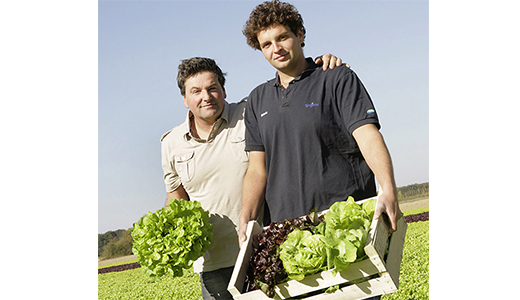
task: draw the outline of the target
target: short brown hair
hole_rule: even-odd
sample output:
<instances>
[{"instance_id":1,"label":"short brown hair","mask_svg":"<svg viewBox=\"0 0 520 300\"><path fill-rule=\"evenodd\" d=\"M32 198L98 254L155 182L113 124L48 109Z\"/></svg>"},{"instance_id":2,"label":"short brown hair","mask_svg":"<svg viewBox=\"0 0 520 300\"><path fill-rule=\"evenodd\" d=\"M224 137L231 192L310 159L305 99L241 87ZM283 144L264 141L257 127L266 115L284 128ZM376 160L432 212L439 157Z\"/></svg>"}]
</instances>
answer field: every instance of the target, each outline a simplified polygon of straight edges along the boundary
<instances>
[{"instance_id":1,"label":"short brown hair","mask_svg":"<svg viewBox=\"0 0 520 300\"><path fill-rule=\"evenodd\" d=\"M204 71L208 71L213 72L216 76L222 88L224 88L225 82L225 75L220 68L213 59L208 58L196 57L183 60L182 61L178 68L177 83L182 95L185 96L185 84L186 80L195 75L199 73Z\"/></svg>"},{"instance_id":2,"label":"short brown hair","mask_svg":"<svg viewBox=\"0 0 520 300\"><path fill-rule=\"evenodd\" d=\"M251 13L244 27L243 33L246 37L248 45L255 49L260 50L260 46L256 35L261 31L267 29L273 25L280 25L287 26L296 36L301 31L304 37L306 32L303 22L303 18L292 4L281 2L278 0L273 0L264 2L256 7ZM305 47L304 42L300 46Z\"/></svg>"}]
</instances>

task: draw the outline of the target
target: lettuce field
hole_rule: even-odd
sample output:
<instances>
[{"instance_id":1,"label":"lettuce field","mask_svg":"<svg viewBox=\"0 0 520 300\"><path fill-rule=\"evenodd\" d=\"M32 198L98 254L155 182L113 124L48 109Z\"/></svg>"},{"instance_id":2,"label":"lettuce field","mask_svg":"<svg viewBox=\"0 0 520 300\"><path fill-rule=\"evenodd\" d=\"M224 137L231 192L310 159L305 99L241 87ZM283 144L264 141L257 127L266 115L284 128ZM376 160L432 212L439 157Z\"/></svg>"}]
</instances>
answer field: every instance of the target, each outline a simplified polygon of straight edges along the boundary
<instances>
[{"instance_id":1,"label":"lettuce field","mask_svg":"<svg viewBox=\"0 0 520 300\"><path fill-rule=\"evenodd\" d=\"M98 277L98 299L151 299L197 300L202 299L200 287L199 275L190 270L184 270L184 275L180 277L163 276L154 280L144 273L141 267L128 270L102 273L100 270ZM404 212L408 225L402 260L399 291L382 297L383 300L397 299L416 300L429 299L429 221L420 221L425 219L425 213L430 209L426 208L412 210ZM129 265L135 260L122 263ZM113 269L118 269L117 267L109 266Z\"/></svg>"}]
</instances>

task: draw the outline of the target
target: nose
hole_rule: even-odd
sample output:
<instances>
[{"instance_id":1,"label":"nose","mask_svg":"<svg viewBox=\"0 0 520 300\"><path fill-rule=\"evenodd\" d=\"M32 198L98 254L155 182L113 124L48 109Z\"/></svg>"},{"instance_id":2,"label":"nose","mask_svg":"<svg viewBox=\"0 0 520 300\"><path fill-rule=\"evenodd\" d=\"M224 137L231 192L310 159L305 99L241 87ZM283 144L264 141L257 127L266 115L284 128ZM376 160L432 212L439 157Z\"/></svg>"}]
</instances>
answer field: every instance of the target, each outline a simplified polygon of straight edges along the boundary
<instances>
[{"instance_id":1,"label":"nose","mask_svg":"<svg viewBox=\"0 0 520 300\"><path fill-rule=\"evenodd\" d=\"M211 95L208 90L204 89L201 92L201 96L202 100L207 101L209 101L211 99Z\"/></svg>"},{"instance_id":2,"label":"nose","mask_svg":"<svg viewBox=\"0 0 520 300\"><path fill-rule=\"evenodd\" d=\"M278 52L283 48L276 42L273 43L273 48L275 52Z\"/></svg>"}]
</instances>

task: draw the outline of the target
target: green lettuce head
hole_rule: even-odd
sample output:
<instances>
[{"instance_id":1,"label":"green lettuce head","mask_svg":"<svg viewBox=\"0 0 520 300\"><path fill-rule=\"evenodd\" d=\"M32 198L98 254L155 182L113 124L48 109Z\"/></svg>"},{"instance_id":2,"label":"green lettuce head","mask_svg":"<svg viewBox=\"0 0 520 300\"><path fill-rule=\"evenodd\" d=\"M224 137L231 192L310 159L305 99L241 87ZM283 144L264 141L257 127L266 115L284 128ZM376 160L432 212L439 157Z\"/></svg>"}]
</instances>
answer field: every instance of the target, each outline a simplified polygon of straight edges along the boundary
<instances>
[{"instance_id":1,"label":"green lettuce head","mask_svg":"<svg viewBox=\"0 0 520 300\"><path fill-rule=\"evenodd\" d=\"M325 263L327 256L323 236L319 234L313 234L308 231L304 231L296 229L287 236L287 240L280 246L280 259L282 260L284 268L288 275L288 279L302 280L306 275L313 274L326 269Z\"/></svg>"},{"instance_id":2,"label":"green lettuce head","mask_svg":"<svg viewBox=\"0 0 520 300\"><path fill-rule=\"evenodd\" d=\"M332 234L335 230L340 229L347 229L352 226L357 226L361 225L367 230L370 228L371 222L367 213L362 208L359 204L355 203L353 198L349 197L346 201L337 202L332 205L329 209L325 215L326 230L326 234Z\"/></svg>"},{"instance_id":3,"label":"green lettuce head","mask_svg":"<svg viewBox=\"0 0 520 300\"><path fill-rule=\"evenodd\" d=\"M325 241L328 255L327 260L327 266L334 274L341 271L345 270L349 264L363 258L365 254L364 250L373 215L373 207L375 207L375 199L367 201L369 203L362 207L356 203L352 197L348 197L347 201L337 202L333 204L325 214Z\"/></svg>"},{"instance_id":4,"label":"green lettuce head","mask_svg":"<svg viewBox=\"0 0 520 300\"><path fill-rule=\"evenodd\" d=\"M134 223L132 229L133 247L132 249L144 271L152 277L159 277L168 274L174 276L182 276L184 269L191 268L193 264L208 248L213 237L212 231L213 227L209 220L209 212L203 209L198 201L172 200L167 208L162 208L153 213L150 212L138 222Z\"/></svg>"}]
</instances>

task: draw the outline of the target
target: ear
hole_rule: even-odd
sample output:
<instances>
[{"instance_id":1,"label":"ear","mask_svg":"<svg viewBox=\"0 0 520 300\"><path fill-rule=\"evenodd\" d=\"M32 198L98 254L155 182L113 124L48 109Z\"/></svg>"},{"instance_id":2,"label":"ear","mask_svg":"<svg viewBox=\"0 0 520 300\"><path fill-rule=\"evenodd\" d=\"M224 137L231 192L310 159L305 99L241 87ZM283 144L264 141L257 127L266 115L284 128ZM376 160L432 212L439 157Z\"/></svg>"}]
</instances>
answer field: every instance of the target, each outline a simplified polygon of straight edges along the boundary
<instances>
[{"instance_id":1,"label":"ear","mask_svg":"<svg viewBox=\"0 0 520 300\"><path fill-rule=\"evenodd\" d=\"M223 98L226 99L227 97L226 91L224 87L222 87L223 91Z\"/></svg>"},{"instance_id":2,"label":"ear","mask_svg":"<svg viewBox=\"0 0 520 300\"><path fill-rule=\"evenodd\" d=\"M185 106L187 108L189 108L188 103L186 99L186 96L183 96L184 107Z\"/></svg>"},{"instance_id":3,"label":"ear","mask_svg":"<svg viewBox=\"0 0 520 300\"><path fill-rule=\"evenodd\" d=\"M302 30L301 29L298 31L298 35L297 36L299 40L300 44L300 45L304 44L305 38L305 36Z\"/></svg>"}]
</instances>

